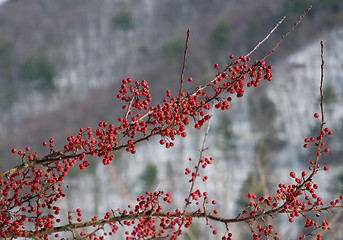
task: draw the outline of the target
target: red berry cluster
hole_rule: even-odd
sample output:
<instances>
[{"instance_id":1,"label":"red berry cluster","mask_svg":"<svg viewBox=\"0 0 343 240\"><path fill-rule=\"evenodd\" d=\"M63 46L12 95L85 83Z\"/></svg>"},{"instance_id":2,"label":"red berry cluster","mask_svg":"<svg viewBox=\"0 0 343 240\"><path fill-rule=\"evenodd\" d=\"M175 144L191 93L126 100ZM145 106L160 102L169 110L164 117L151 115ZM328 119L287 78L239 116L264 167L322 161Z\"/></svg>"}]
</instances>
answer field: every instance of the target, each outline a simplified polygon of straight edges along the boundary
<instances>
[{"instance_id":1,"label":"red berry cluster","mask_svg":"<svg viewBox=\"0 0 343 240\"><path fill-rule=\"evenodd\" d=\"M89 155L101 157L104 165L110 164L115 157L113 153L117 150L125 148L127 152L134 154L136 144L155 135L161 135L160 143L167 148L172 147L176 136L186 137L186 127L193 118L195 122L195 128L199 129L212 117L205 112L211 109L211 104L215 102L215 107L225 111L229 109L230 96L223 97L225 93L239 97L243 97L245 85L257 87L262 78L270 81L272 76L270 66L266 66L264 61L255 64L248 69L247 63L251 60L240 57L229 65L225 71L219 72L213 80L204 86L198 86L193 93L180 92L178 97L172 97L170 90L166 91L166 97L163 102L155 107L151 105L151 96L149 92L149 87L146 81L134 82L129 78L123 80L117 98L125 102L121 109L127 110L125 116L118 119L119 125L115 126L106 122L100 122L95 132L90 126L86 129L80 128L78 134L67 138L68 143L64 147L62 151L55 149L53 137L47 142L43 142L43 146L47 147L50 153L42 158L35 153L30 155L31 147L26 147L25 151L18 151L12 148L12 153L17 154L22 158L23 163L22 170L18 169L8 174L8 180L0 180L0 186L3 197L0 203L0 220L7 226L0 231L0 237L13 236L26 236L27 232L24 225L28 222L34 223L33 233L43 232L53 227L55 222L60 222L59 215L60 209L54 205L59 198L65 196L61 184L71 167L77 164L82 171L90 165L85 156ZM212 159L204 158L199 163L203 168L212 163ZM204 196L200 193L195 191L190 194L193 200ZM198 175L193 171L191 181L195 181ZM81 216L77 216L77 222L82 221ZM45 166L42 168L34 167L38 164ZM207 176L203 176L203 181L207 181ZM216 64L215 69L219 69ZM192 79L188 81L194 83Z\"/></svg>"},{"instance_id":2,"label":"red berry cluster","mask_svg":"<svg viewBox=\"0 0 343 240\"><path fill-rule=\"evenodd\" d=\"M171 193L166 193L163 191L157 191L152 193L148 192L137 199L138 203L134 206L128 205L131 210L127 211L125 210L119 213L119 215L126 215L128 216L138 214L141 216L137 221L136 219L123 221L123 224L127 226L132 226L132 231L126 231L125 234L127 235L126 240L134 239L157 238L162 238L166 235L172 235L177 236L180 234L178 231L181 224L180 214L180 210L177 210L173 213L168 211L165 215L162 213L163 207L163 203L170 204L172 203L171 197ZM186 224L191 220L185 218Z\"/></svg>"},{"instance_id":3,"label":"red berry cluster","mask_svg":"<svg viewBox=\"0 0 343 240\"><path fill-rule=\"evenodd\" d=\"M202 178L200 171L213 163L213 159L204 157L205 146L203 145L198 162L192 169L186 168L184 173L189 176L190 188L183 210L161 211L172 204L171 194L163 191L149 192L138 198L135 206L123 211L119 209L108 211L101 220L96 216L87 222L83 221L81 209L66 211L68 224L56 227L56 223L61 223L60 215L61 209L56 202L64 196L62 183L70 168L77 164L82 171L90 165L86 158L88 155L100 157L104 165L110 164L115 158L114 152L123 149L132 154L136 154L136 144L149 139L155 135L160 135L160 144L168 148L173 147L176 136L187 137L186 127L193 119L195 128L200 130L211 117L208 112L211 108L229 110L232 96L243 97L246 87L258 87L262 79L272 81L272 66L267 66L264 60L254 63L249 67L250 57L241 57L235 60L233 54L229 57L231 61L223 71L219 71L219 65L215 63L214 68L218 72L214 79L203 86L198 85L190 76L187 82L195 85L196 89L189 94L182 91L189 36L188 29L179 94L173 97L170 90L166 90L166 97L160 104L153 106L148 84L144 80L140 82L128 78L123 80L117 98L124 102L121 108L127 112L114 123L100 122L98 128L94 130L90 127L86 129L80 128L78 134L67 138L67 143L62 150L55 149L55 142L53 138L42 144L50 150L48 155L40 157L27 146L23 152L12 149L12 154L18 154L22 160L22 164L0 174L0 238L9 238L14 239L19 237L48 239L53 233L55 238L59 237L58 231L72 231L79 228L92 226L96 229L88 234L86 231L79 234L82 239L103 239L117 233L119 228L123 226L132 227L125 234L127 239L154 239L161 238L175 239L183 233L181 229L190 227L194 218L205 218L213 234L218 235L210 220L224 223L227 231L221 240L231 240L232 235L227 227L230 222L247 222L253 234L253 239L260 239L264 237L278 239L278 234L265 219L278 213L288 214L290 223L294 218L302 216L305 220L304 228L311 232L301 237L313 236L315 231L330 229L326 220L319 222L307 216L308 212L328 210L337 207L343 201L343 196L330 202L330 206L325 207L322 198L317 195L318 184L314 183L313 176L321 170L328 171L327 167L320 168L319 159L323 153L328 153L330 149L324 147L323 139L333 133L324 127L323 94L323 73L321 84L321 100L322 120L319 120L319 113L313 115L321 123L321 132L318 137L306 138L304 148L311 146L316 148L316 158L310 162L309 172L304 171L299 174L289 173L296 183L289 185L280 183L276 196L260 197L249 193L250 204L236 219L225 219L217 216L218 210L212 208L218 203L210 199L207 192L203 192L195 187L196 180L201 179L205 182L208 178L205 174ZM312 7L309 7L290 30L264 59L268 57L303 18ZM258 44L247 56L256 50L282 22L283 18L263 41ZM323 52L323 45L321 41L322 51L322 72L324 67ZM195 210L187 211L192 203ZM321 235L316 233L317 239L321 239Z\"/></svg>"},{"instance_id":4,"label":"red berry cluster","mask_svg":"<svg viewBox=\"0 0 343 240\"><path fill-rule=\"evenodd\" d=\"M101 121L95 131L90 127L86 129L80 128L78 134L67 138L68 142L62 151L55 150L53 137L43 144L51 153L41 158L28 147L23 152L12 148L12 153L17 154L22 158L22 165L6 173L6 180L0 179L0 192L2 196L0 203L0 222L4 227L0 231L0 237L30 237L36 234L47 240L56 223L61 222L60 215L61 209L55 203L65 195L61 184L71 167L77 164L82 171L89 166L87 155L100 157L106 166L115 158L114 151L122 149L134 154L136 144L155 135L161 135L160 143L167 148L172 147L176 136L187 137L186 128L192 118L195 123L194 128L199 129L212 117L206 112L213 107L223 110L229 110L233 94L239 98L243 96L245 87L258 86L262 78L270 82L272 77L271 66L266 66L265 61L257 62L248 68L247 64L251 59L240 57L222 72L218 72L215 78L204 86L197 86L194 92L186 94L180 90L178 97L173 97L168 89L164 100L156 106L152 106L147 81L134 82L129 78L123 81L117 98L125 102L121 109L127 110L125 116L118 119L118 126ZM213 234L218 234L213 225L209 224L209 220L226 221L217 217L218 210L213 208L217 201L209 199L208 193L194 188L196 180L201 176L200 171L213 163L213 158L203 157L203 148L200 157L193 170L185 168L185 174L190 176L191 188L185 202L185 207L183 211L177 209L173 212L163 212L163 204L172 204L171 194L160 191L152 193L148 192L137 199L137 205L128 211L119 209L106 213L102 220L108 220L91 233L81 232L80 237L92 239L105 239L96 235L101 230L103 236L116 234L119 228L118 222L131 227L132 231L126 231L127 239L164 238L175 239L182 234L182 227L187 228L192 224L194 217L204 217ZM318 137L306 138L304 148L311 146L316 148L316 159L310 162L309 172L304 171L300 174L289 173L296 183L290 185L280 184L276 196L258 197L252 194L247 194L251 201L249 205L235 221L243 221L248 223L252 231L254 239L260 239L265 236L278 239L278 233L274 231L273 226L265 222L264 217L278 213L286 213L289 217L289 221L301 216L305 219L304 229L311 229L311 235L319 229L330 230L327 221L318 222L308 217L306 213L312 211L320 212L324 204L323 199L317 195L318 184L314 183L312 177L320 170L328 171L327 167L320 168L319 160L323 152L328 153L330 149L324 147L324 138L333 134L319 119L319 114L313 114L321 124L321 131ZM67 212L70 225L82 223L82 211L76 208L76 212ZM343 195L330 203L332 208L342 203ZM227 228L227 233L221 239L231 239L232 235ZM194 212L187 212L187 207L193 203L195 208ZM95 216L91 221L95 226L99 219ZM104 231L103 224L110 226L110 231ZM30 230L25 229L28 222L33 226ZM189 77L188 82L196 84L193 79ZM205 175L201 179L205 182L209 178ZM219 70L219 65L215 64L214 69ZM318 234L316 238L320 239L322 235ZM60 237L56 232L55 237Z\"/></svg>"},{"instance_id":5,"label":"red berry cluster","mask_svg":"<svg viewBox=\"0 0 343 240\"><path fill-rule=\"evenodd\" d=\"M278 208L278 203L279 199L276 197L270 196L266 198L262 197L258 197L254 194L250 193L246 196L251 200L247 208L248 209L243 210L241 216L240 214L240 219L246 219L245 222L249 225L253 235L253 239L261 239L264 237L273 237L274 239L278 239L279 232L275 232L272 225L266 223L265 219L263 218L263 214L268 211L272 211ZM255 226L252 224L256 223Z\"/></svg>"},{"instance_id":6,"label":"red berry cluster","mask_svg":"<svg viewBox=\"0 0 343 240\"><path fill-rule=\"evenodd\" d=\"M311 146L316 149L316 153L315 160L310 162L309 172L303 171L298 175L294 172L290 172L290 176L296 183L289 185L279 183L276 197L270 196L268 198L258 197L250 193L247 196L252 200L249 204L248 208L242 212L241 218L246 218L250 226L252 222L261 220L260 216L267 215L271 213L278 212L287 214L291 223L298 217L303 217L305 220L304 228L311 231L311 236L315 234L314 232L320 229L323 230L330 230L330 228L327 221L318 222L307 216L307 213L312 211L317 212L317 217L320 217L320 210L328 210L324 206L323 199L315 192L320 186L314 182L313 177L318 171L322 170L327 171L327 167L320 168L319 158L322 156L322 152L327 153L330 151L327 147L322 151L325 145L323 141L326 137L331 136L332 132L328 128L324 128L324 124L319 119L319 114L317 113L313 115L316 117L321 125L321 130L318 137L305 138L305 143L304 148ZM251 227L253 234L255 239L260 239L264 236L269 236L273 234L272 227L266 225L258 225L257 228L258 233ZM337 200L329 202L332 207L336 206L340 203L342 203L343 196L340 196ZM317 234L317 238L320 239L321 234ZM275 238L279 233L275 233ZM303 239L306 237L304 236L299 239Z\"/></svg>"},{"instance_id":7,"label":"red berry cluster","mask_svg":"<svg viewBox=\"0 0 343 240\"><path fill-rule=\"evenodd\" d=\"M160 144L167 148L172 147L176 136L187 137L186 128L192 118L195 123L194 127L199 130L212 117L207 113L213 106L217 109L229 110L233 94L240 99L244 94L245 87L258 86L262 79L269 81L272 79L271 66L267 66L264 61L257 62L248 68L249 58L240 57L228 65L224 71L218 72L214 79L203 86L197 85L191 77L187 81L196 85L196 89L191 93L179 92L178 96L173 97L170 90L166 90L166 97L161 104L152 105L147 81L134 82L129 78L123 80L117 98L124 102L122 109L126 111L125 116L118 118L117 126L102 121L94 131L90 126L86 129L80 128L78 134L67 138L68 142L62 151L54 149L54 138L42 144L49 149L50 153L42 158L35 153L30 155L31 148L27 146L23 152L12 148L12 153L19 155L23 160L22 170L18 169L8 174L6 180L0 180L1 193L3 197L0 203L0 220L7 226L0 231L0 237L25 237L30 233L39 234L46 239L49 234L43 234L54 227L55 222L60 222L59 216L61 209L55 204L58 199L65 196L61 184L71 167L77 164L82 171L89 166L87 155L100 157L106 166L115 158L114 151L124 149L134 155L136 144L155 135L161 135ZM182 227L188 228L192 223L194 216L188 216L186 210L190 204L197 206L193 214L199 217L212 218L219 213L217 209L207 210L210 204L215 205L216 201L210 200L207 193L193 188L196 181L201 175L200 171L213 163L213 159L201 156L193 170L185 168L185 174L190 176L191 189L185 201L186 206L184 211L162 212L162 203L172 204L171 194L162 192L149 192L137 199L138 204L130 210L107 212L103 219L123 218L124 225L132 227L132 231L126 231L127 239L137 239L169 236L173 239L182 234ZM263 220L252 229L254 239L260 239L264 236L278 238L278 233L274 231L273 226L264 222L263 218L268 212L272 214L278 212L288 214L290 223L295 218L301 216L305 218L305 228L314 230L319 229L330 229L325 220L320 224L305 215L308 210L314 211L324 205L322 198L317 195L315 191L319 186L312 181L312 176L320 170L329 170L325 167L320 169L318 160L322 153L328 153L330 149L324 147L323 138L333 135L330 129L322 127L319 137L306 138L304 148L311 146L317 148L316 159L310 162L309 173L304 171L298 176L293 172L289 173L296 183L291 185L280 184L276 196L258 197L252 194L247 195L252 200L237 221L245 221L249 224ZM68 212L68 219L71 224L75 214L75 223L82 223L82 211L78 208L75 213ZM111 235L116 233L119 227L114 221L107 224L112 228L109 232L104 231L104 235ZM81 233L82 238L98 239L95 232L91 234ZM24 226L30 221L34 226L29 233ZM330 203L335 206L341 202L342 197ZM209 224L213 235L218 234L213 225ZM221 239L231 239L232 234L228 233ZM207 175L201 177L201 181L207 181ZM220 65L215 64L213 69L218 70ZM319 120L319 113L313 116ZM91 221L99 221L96 216ZM36 167L37 163L44 167Z\"/></svg>"},{"instance_id":8,"label":"red berry cluster","mask_svg":"<svg viewBox=\"0 0 343 240\"><path fill-rule=\"evenodd\" d=\"M61 198L66 196L62 190L62 184L60 183L63 179L64 173L64 169L60 169L60 162L51 163L45 168L31 167L8 176L6 180L0 179L0 192L2 196L0 202L0 221L3 225L0 231L0 237L3 238L10 236L21 237L28 237L28 232L25 227L28 223L32 224L32 233L38 234L40 230L53 228L56 223L60 222L58 216L60 212L60 208L54 204ZM27 159L36 158L34 154L29 154L30 149L28 146L25 152L18 151L19 156L27 157ZM15 148L11 152L16 153Z\"/></svg>"}]
</instances>

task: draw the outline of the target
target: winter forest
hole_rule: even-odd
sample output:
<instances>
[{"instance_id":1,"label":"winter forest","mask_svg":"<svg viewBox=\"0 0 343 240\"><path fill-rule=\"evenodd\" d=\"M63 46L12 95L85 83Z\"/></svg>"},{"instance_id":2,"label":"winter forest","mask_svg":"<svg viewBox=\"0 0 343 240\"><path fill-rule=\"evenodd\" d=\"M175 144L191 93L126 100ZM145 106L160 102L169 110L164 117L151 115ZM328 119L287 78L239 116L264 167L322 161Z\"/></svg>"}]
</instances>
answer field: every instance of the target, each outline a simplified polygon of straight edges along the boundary
<instances>
[{"instance_id":1,"label":"winter forest","mask_svg":"<svg viewBox=\"0 0 343 240\"><path fill-rule=\"evenodd\" d=\"M180 239L185 240L228 239L343 239L343 72L343 2L339 0L240 0L197 0L97 0L21 0L8 0L0 3L0 239Z\"/></svg>"}]
</instances>

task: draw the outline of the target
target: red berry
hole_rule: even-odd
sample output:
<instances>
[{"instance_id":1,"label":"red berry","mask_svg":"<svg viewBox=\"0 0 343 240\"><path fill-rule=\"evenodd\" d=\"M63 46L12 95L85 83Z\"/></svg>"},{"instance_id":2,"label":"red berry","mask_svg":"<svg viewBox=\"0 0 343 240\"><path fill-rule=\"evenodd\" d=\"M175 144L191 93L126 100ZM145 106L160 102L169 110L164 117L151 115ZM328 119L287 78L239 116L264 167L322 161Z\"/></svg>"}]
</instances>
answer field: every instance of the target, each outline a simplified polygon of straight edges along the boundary
<instances>
[{"instance_id":1,"label":"red berry","mask_svg":"<svg viewBox=\"0 0 343 240\"><path fill-rule=\"evenodd\" d=\"M317 113L315 113L314 116L315 118L319 118L319 114Z\"/></svg>"},{"instance_id":2,"label":"red berry","mask_svg":"<svg viewBox=\"0 0 343 240\"><path fill-rule=\"evenodd\" d=\"M188 80L188 82L192 82L193 81L191 77L189 77Z\"/></svg>"},{"instance_id":3,"label":"red berry","mask_svg":"<svg viewBox=\"0 0 343 240\"><path fill-rule=\"evenodd\" d=\"M290 175L292 178L296 178L294 177L296 176L294 172L291 172Z\"/></svg>"},{"instance_id":4,"label":"red berry","mask_svg":"<svg viewBox=\"0 0 343 240\"><path fill-rule=\"evenodd\" d=\"M218 70L219 66L220 65L216 64L214 65L214 69Z\"/></svg>"}]
</instances>

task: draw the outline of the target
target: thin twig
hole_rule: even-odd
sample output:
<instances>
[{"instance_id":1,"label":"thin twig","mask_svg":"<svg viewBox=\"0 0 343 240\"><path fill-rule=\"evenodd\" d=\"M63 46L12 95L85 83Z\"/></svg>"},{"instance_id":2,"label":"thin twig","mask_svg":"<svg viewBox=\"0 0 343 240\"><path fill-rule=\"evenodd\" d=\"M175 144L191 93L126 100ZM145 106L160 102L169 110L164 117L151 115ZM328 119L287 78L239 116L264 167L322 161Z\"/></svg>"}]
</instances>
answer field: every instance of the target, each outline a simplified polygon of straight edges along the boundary
<instances>
[{"instance_id":1,"label":"thin twig","mask_svg":"<svg viewBox=\"0 0 343 240\"><path fill-rule=\"evenodd\" d=\"M133 101L134 103L135 97L133 96L130 101L129 103L129 107L128 105L127 109L124 119L127 119L129 115L130 111L131 112Z\"/></svg>"},{"instance_id":2,"label":"thin twig","mask_svg":"<svg viewBox=\"0 0 343 240\"><path fill-rule=\"evenodd\" d=\"M266 37L255 46L254 49L252 49L249 53L244 56L244 58L246 58L250 56L253 52L255 52L258 47L266 41L275 30L279 27L281 23L285 20L286 16L284 16L275 26Z\"/></svg>"},{"instance_id":3,"label":"thin twig","mask_svg":"<svg viewBox=\"0 0 343 240\"><path fill-rule=\"evenodd\" d=\"M320 92L320 105L321 109L322 121L318 120L320 123L320 133L323 132L325 124L326 124L325 120L324 109L324 97L323 93L324 73L324 66L323 47L323 41L321 41L321 62L322 60L321 67L321 73ZM314 166L310 175L298 186L297 187L297 191L303 188L303 187L307 182L311 182L312 180L314 175L318 172L319 168L319 167L318 163L321 156L322 155L316 155L315 161L314 162ZM316 143L316 152L321 152L323 138Z\"/></svg>"},{"instance_id":4,"label":"thin twig","mask_svg":"<svg viewBox=\"0 0 343 240\"><path fill-rule=\"evenodd\" d=\"M204 157L204 152L206 149L205 145L206 143L207 138L210 127L210 123L211 121L209 119L207 127L203 141L202 146L200 152L200 154L197 166L195 168L195 177L199 176L198 175L201 163ZM193 191L195 183L195 178L192 182L189 192L188 197L188 201L187 201L183 212L186 212L189 205L190 205L190 201L191 195ZM213 110L212 111L213 113Z\"/></svg>"},{"instance_id":5,"label":"thin twig","mask_svg":"<svg viewBox=\"0 0 343 240\"><path fill-rule=\"evenodd\" d=\"M289 34L294 31L295 28L302 20L310 10L312 7L312 5L310 5L308 9L303 13L304 14L300 16L298 20L288 32L283 36L282 37L281 39L276 45L269 53L265 55L265 57L260 60L263 61L271 55L278 47Z\"/></svg>"},{"instance_id":6,"label":"thin twig","mask_svg":"<svg viewBox=\"0 0 343 240\"><path fill-rule=\"evenodd\" d=\"M321 62L322 60L321 67L321 81L320 88L321 104L320 102L321 106L322 122L323 123L325 123L324 112L324 99L323 90L324 74L324 63L323 50L324 46L323 45L323 41L321 41Z\"/></svg>"},{"instance_id":7,"label":"thin twig","mask_svg":"<svg viewBox=\"0 0 343 240\"><path fill-rule=\"evenodd\" d=\"M190 33L190 28L188 28L187 33L185 48L184 53L183 61L183 65L181 73L180 87L179 91L178 102L180 103L181 100L181 96L183 87L184 77L184 73L186 65L186 60L188 48L188 45Z\"/></svg>"},{"instance_id":8,"label":"thin twig","mask_svg":"<svg viewBox=\"0 0 343 240\"><path fill-rule=\"evenodd\" d=\"M191 186L189 190L188 196L187 199L183 212L184 215L187 211L188 206L191 204L191 199L192 193L194 189L196 179L199 173L200 166L202 161L204 157L203 154L206 149L205 145L206 143L206 141L210 127L210 123L211 121L209 120L205 134L200 152L200 155L198 161L197 166L195 166L195 175L192 175L192 179ZM179 233L183 225L185 220L183 219L182 219L178 230L177 233ZM204 208L205 213L206 215L205 206ZM213 108L212 110L212 115L213 113Z\"/></svg>"}]
</instances>

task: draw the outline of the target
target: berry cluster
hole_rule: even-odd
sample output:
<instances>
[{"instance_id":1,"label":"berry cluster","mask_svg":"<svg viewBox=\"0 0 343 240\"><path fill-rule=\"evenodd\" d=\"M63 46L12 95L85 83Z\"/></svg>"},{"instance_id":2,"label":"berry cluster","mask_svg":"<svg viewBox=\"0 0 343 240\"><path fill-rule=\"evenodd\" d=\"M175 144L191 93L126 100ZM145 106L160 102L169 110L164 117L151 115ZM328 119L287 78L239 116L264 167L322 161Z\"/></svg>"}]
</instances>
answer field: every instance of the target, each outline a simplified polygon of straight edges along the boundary
<instances>
[{"instance_id":1,"label":"berry cluster","mask_svg":"<svg viewBox=\"0 0 343 240\"><path fill-rule=\"evenodd\" d=\"M46 239L53 234L56 239L60 236L58 232L71 231L76 228L97 226L90 234L85 231L80 233L80 237L97 240L116 234L122 226L132 229L125 231L126 239L144 239L161 238L176 239L183 234L182 229L190 227L194 218L204 218L213 235L219 234L210 221L223 222L226 227L226 233L222 236L222 240L231 240L232 236L227 223L245 222L249 225L254 239L260 239L264 237L278 239L279 234L265 219L278 213L287 214L291 223L298 217L304 218L304 228L310 231L307 235L301 236L300 239L316 235L318 240L322 237L318 230L331 230L326 220L319 219L320 212L342 206L343 195L333 201L326 208L323 200L315 191L320 187L313 181L313 176L322 170L327 171L327 166L321 167L319 160L323 153L328 153L329 149L325 147L324 139L333 134L328 128L324 128L325 123L323 113L321 121L319 113L313 114L322 127L319 136L305 139L304 148L314 147L316 151L315 159L310 162L309 171L304 171L299 174L291 171L290 175L294 182L290 185L280 183L275 196L261 197L248 193L250 203L237 218L229 219L218 217L219 211L214 208L217 204L216 200L211 199L207 192L195 188L195 183L199 181L206 182L208 178L203 171L214 162L213 158L204 156L205 145L202 146L200 157L193 167L185 169L185 174L189 177L190 189L185 199L185 205L182 210L164 211L164 209L172 209L172 195L163 191L148 192L137 199L135 207L129 206L129 210L113 210L106 213L102 218L94 217L88 222L83 220L81 208L74 211L62 210L67 213L67 219L61 219L61 209L58 205L58 200L65 195L63 182L70 169L76 164L81 171L90 166L86 156L98 156L104 165L110 164L115 158L114 152L123 149L132 154L136 154L136 145L156 135L160 136L159 143L167 148L173 147L176 136L187 137L186 128L193 119L195 129L199 130L212 118L208 111L214 108L224 111L229 109L233 97L242 98L247 87L258 87L262 79L272 81L272 67L260 60L248 67L251 58L242 56L235 60L230 56L231 61L223 71L219 71L219 65L215 64L214 69L218 71L215 78L203 86L198 85L192 78L188 78L189 84L194 84L195 90L189 94L182 91L182 83L178 95L173 96L170 90L166 90L166 96L160 104L153 106L147 81L134 82L129 78L123 80L117 98L123 102L122 108L125 112L124 116L119 118L116 123L100 122L94 131L90 126L86 129L80 128L76 136L69 136L62 150L55 149L55 141L52 137L42 145L48 149L49 154L41 157L36 153L32 153L30 147L26 147L24 151L12 149L12 153L18 155L23 160L21 165L0 174L0 238L37 237ZM308 212L316 212L319 218L315 220L308 216ZM69 224L58 227L63 221ZM192 204L193 210L187 211Z\"/></svg>"},{"instance_id":2,"label":"berry cluster","mask_svg":"<svg viewBox=\"0 0 343 240\"><path fill-rule=\"evenodd\" d=\"M0 220L2 224L0 232L0 237L6 237L10 236L15 237L27 237L29 234L25 227L28 222L33 226L31 233L36 234L40 233L40 229L52 229L56 223L60 222L60 219L56 217L60 212L60 207L55 205L60 198L65 196L61 182L63 179L63 175L59 170L61 163L57 162L55 163L49 164L47 168L40 168L36 167L28 168L22 171L17 172L9 176L7 180L0 179L1 198L0 203ZM26 152L22 154L22 156L25 156ZM21 154L19 150L18 154L21 155ZM14 149L12 152L16 152Z\"/></svg>"},{"instance_id":3,"label":"berry cluster","mask_svg":"<svg viewBox=\"0 0 343 240\"><path fill-rule=\"evenodd\" d=\"M40 157L28 147L23 151L12 149L12 154L18 154L22 159L23 165L5 172L0 175L8 180L0 179L0 184L2 196L0 203L0 218L3 226L0 232L0 237L24 237L28 235L25 225L28 221L34 224L29 234L38 234L42 235L54 227L54 223L62 221L59 217L60 209L56 204L59 198L64 197L62 183L70 168L77 164L80 170L86 169L89 165L87 159L88 155L100 157L106 166L115 158L114 152L123 148L134 155L136 144L155 135L161 135L160 143L167 148L172 147L176 136L187 137L186 128L192 118L195 122L194 127L199 130L211 117L207 112L213 105L222 110L228 110L232 97L226 96L235 94L239 99L244 93L244 85L257 87L262 78L270 81L272 76L271 66L266 66L264 61L256 63L248 68L249 58L240 57L231 63L223 72L218 72L215 78L204 86L199 86L190 77L189 82L196 84L196 89L191 93L180 92L178 96L173 98L170 90L166 90L166 98L156 106L152 106L148 85L146 81L134 82L129 78L123 80L117 98L124 102L123 108L126 112L125 116L118 119L118 126L104 122L100 122L98 128L94 130L90 127L86 129L80 128L78 134L67 138L67 143L61 151L54 148L55 140L51 137L48 142L43 142L43 146L51 152L46 156ZM212 159L203 158L199 163L203 168L212 163ZM191 192L192 200L202 196L199 192ZM191 181L195 181L197 175L193 171ZM77 222L82 222L81 216L77 217ZM207 181L207 175L202 180ZM73 219L69 213L69 220ZM219 69L216 64L215 69Z\"/></svg>"},{"instance_id":4,"label":"berry cluster","mask_svg":"<svg viewBox=\"0 0 343 240\"><path fill-rule=\"evenodd\" d=\"M317 236L317 239L321 239L321 233L316 234L315 232L319 230L330 230L327 220L318 221L321 211L325 211L336 206L343 203L343 194L335 200L330 202L330 206L324 208L324 203L323 198L318 195L316 191L320 186L314 182L313 177L319 170L327 171L328 169L327 165L321 168L319 160L322 155L321 152L328 153L329 151L328 147L321 151L325 146L323 140L327 137L332 135L332 133L328 128L324 128L325 121L319 119L319 114L317 113L313 115L319 121L321 130L318 137L305 138L305 143L304 148L313 147L316 149L315 161L310 161L309 172L303 171L298 175L294 172L290 172L290 177L294 180L294 184L288 185L279 183L276 196L270 196L266 198L257 196L250 193L249 192L248 197L251 201L246 210L243 211L240 217L242 219L246 219L246 221L250 226L253 233L254 239L260 239L264 236L272 236L276 239L278 239L278 233L273 231L273 227L265 223L262 217L274 214L275 213L284 213L288 215L290 223L293 223L295 218L302 217L304 218L304 229L308 229L310 232L306 235L301 236L300 239L303 239L308 236ZM317 219L313 220L307 214L311 212L316 212ZM258 224L255 231L252 223L262 221L264 225Z\"/></svg>"}]
</instances>

